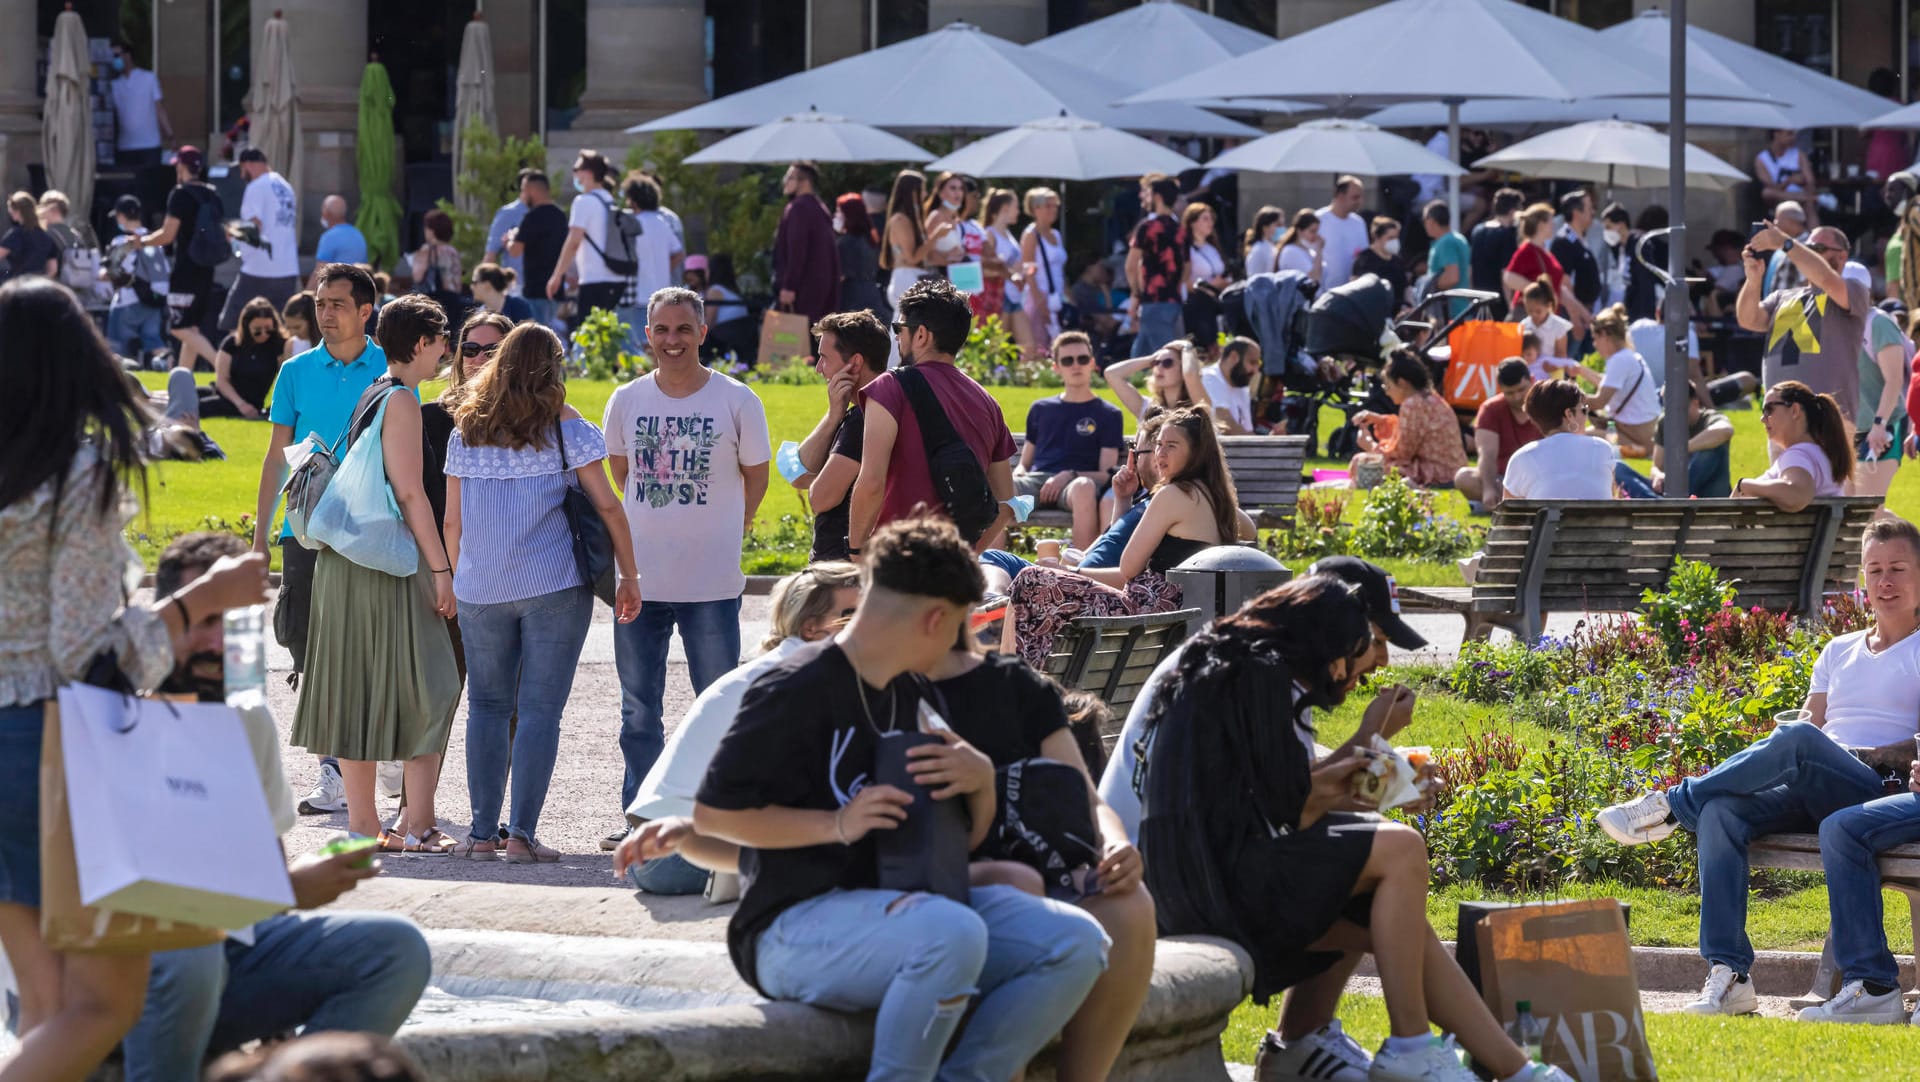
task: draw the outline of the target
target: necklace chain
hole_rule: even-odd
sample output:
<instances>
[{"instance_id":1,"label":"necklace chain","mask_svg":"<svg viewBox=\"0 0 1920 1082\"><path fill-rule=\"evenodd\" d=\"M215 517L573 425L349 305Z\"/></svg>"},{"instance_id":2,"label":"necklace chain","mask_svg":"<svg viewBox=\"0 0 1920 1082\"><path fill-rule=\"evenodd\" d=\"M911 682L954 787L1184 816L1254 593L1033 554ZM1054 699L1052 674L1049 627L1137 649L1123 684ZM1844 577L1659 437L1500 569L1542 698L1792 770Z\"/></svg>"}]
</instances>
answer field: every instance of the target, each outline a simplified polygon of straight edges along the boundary
<instances>
[{"instance_id":1,"label":"necklace chain","mask_svg":"<svg viewBox=\"0 0 1920 1082\"><path fill-rule=\"evenodd\" d=\"M889 691L888 695L889 701L888 708L889 724L884 732L877 726L870 708L868 688L860 673L859 667L850 651L842 644L841 649L847 659L855 681L857 697L867 724L876 736L886 735L895 731L897 720L897 698Z\"/></svg>"}]
</instances>

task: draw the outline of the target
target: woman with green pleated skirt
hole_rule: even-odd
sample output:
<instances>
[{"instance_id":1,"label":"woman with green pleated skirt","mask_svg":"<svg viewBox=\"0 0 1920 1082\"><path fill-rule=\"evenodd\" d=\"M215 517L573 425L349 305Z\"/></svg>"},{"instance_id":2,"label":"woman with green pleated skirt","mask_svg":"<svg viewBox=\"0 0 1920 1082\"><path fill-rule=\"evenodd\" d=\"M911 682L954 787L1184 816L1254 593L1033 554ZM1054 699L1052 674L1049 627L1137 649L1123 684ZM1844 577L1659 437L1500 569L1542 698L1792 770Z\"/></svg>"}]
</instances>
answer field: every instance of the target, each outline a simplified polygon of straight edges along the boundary
<instances>
[{"instance_id":1,"label":"woman with green pleated skirt","mask_svg":"<svg viewBox=\"0 0 1920 1082\"><path fill-rule=\"evenodd\" d=\"M446 316L438 304L418 294L398 298L381 309L377 338L388 359L388 375L372 383L356 408L347 447L363 436L385 397L386 409L379 434L388 483L421 555L417 571L405 577L358 565L329 548L316 559L305 671L290 744L338 759L348 801L348 829L352 835L380 836L382 851L444 855L452 852L456 841L438 829L433 805L442 749L458 703L461 684L446 620L455 610L448 560L421 478L428 463L416 387L434 375L445 352ZM403 819L391 833L382 832L373 797L377 762L404 761L406 799Z\"/></svg>"}]
</instances>

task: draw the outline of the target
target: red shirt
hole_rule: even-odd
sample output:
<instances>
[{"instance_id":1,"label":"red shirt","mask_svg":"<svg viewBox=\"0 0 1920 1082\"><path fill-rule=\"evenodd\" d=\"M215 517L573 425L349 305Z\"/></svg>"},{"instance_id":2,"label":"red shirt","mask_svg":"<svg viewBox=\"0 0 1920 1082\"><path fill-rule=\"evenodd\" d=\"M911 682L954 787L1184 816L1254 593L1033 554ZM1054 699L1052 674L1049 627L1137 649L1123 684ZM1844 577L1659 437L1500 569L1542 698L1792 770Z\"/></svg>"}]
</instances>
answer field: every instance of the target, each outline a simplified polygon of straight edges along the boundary
<instances>
[{"instance_id":1,"label":"red shirt","mask_svg":"<svg viewBox=\"0 0 1920 1082\"><path fill-rule=\"evenodd\" d=\"M874 527L912 515L919 506L944 515L946 506L934 493L925 444L916 415L894 372L888 372L875 379L862 392L866 404L879 406L892 416L899 428L890 456L882 508ZM1012 459L1017 451L1000 406L987 391L951 363L929 362L917 364L958 436L973 451L983 466Z\"/></svg>"},{"instance_id":2,"label":"red shirt","mask_svg":"<svg viewBox=\"0 0 1920 1082\"><path fill-rule=\"evenodd\" d=\"M1565 270L1557 259L1546 249L1529 243L1523 243L1516 250L1504 270L1525 278L1530 283L1544 275L1549 278L1556 297L1555 306L1559 306L1558 298L1565 278ZM1520 293L1516 292L1511 300L1515 312L1523 311Z\"/></svg>"},{"instance_id":3,"label":"red shirt","mask_svg":"<svg viewBox=\"0 0 1920 1082\"><path fill-rule=\"evenodd\" d=\"M1512 412L1503 398L1497 396L1484 402L1477 412L1473 428L1495 433L1498 437L1498 451L1495 472L1504 478L1507 471L1509 460L1519 448L1542 438L1542 433L1530 418L1516 421Z\"/></svg>"}]
</instances>

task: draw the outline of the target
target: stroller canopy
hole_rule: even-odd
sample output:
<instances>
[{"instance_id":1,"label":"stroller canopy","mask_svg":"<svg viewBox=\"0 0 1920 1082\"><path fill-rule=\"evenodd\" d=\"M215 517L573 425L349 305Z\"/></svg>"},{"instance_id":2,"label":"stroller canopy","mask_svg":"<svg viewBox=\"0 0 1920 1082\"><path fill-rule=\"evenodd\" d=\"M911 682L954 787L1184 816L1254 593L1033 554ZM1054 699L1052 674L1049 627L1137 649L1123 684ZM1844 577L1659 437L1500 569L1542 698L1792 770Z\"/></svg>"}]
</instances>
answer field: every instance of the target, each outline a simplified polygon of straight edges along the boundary
<instances>
[{"instance_id":1,"label":"stroller canopy","mask_svg":"<svg viewBox=\"0 0 1920 1082\"><path fill-rule=\"evenodd\" d=\"M1390 285L1375 275L1365 274L1336 288L1321 292L1311 305L1308 315L1305 348L1314 357L1348 357L1374 363L1379 361L1381 340L1394 314L1394 296Z\"/></svg>"}]
</instances>

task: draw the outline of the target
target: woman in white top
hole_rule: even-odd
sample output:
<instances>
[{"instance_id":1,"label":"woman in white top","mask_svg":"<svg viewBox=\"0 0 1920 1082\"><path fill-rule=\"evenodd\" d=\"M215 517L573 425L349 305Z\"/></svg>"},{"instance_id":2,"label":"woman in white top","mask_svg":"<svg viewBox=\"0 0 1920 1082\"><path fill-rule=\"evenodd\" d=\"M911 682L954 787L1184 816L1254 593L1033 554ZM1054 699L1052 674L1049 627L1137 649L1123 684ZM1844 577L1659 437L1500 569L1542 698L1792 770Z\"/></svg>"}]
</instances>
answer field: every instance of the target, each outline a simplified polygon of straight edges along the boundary
<instances>
[{"instance_id":1,"label":"woman in white top","mask_svg":"<svg viewBox=\"0 0 1920 1082\"><path fill-rule=\"evenodd\" d=\"M1325 240L1321 236L1318 216L1312 210L1302 210L1294 218L1289 229L1277 241L1279 251L1277 269L1298 271L1317 281L1323 276Z\"/></svg>"},{"instance_id":2,"label":"woman in white top","mask_svg":"<svg viewBox=\"0 0 1920 1082\"><path fill-rule=\"evenodd\" d=\"M1854 473L1855 457L1844 418L1833 396L1815 393L1803 382L1788 380L1767 390L1760 415L1770 442L1781 449L1765 473L1760 478L1746 478L1735 483L1732 496L1760 498L1790 513L1805 508L1813 499L1843 495L1843 485Z\"/></svg>"},{"instance_id":3,"label":"woman in white top","mask_svg":"<svg viewBox=\"0 0 1920 1082\"><path fill-rule=\"evenodd\" d=\"M1258 274L1271 273L1279 269L1280 238L1285 226L1285 213L1277 207L1263 206L1257 213L1252 226L1245 235L1243 246L1247 253L1245 260L1245 273L1248 278Z\"/></svg>"},{"instance_id":4,"label":"woman in white top","mask_svg":"<svg viewBox=\"0 0 1920 1082\"><path fill-rule=\"evenodd\" d=\"M1615 305L1597 315L1591 326L1595 351L1603 360L1605 373L1597 373L1581 364L1572 365L1570 371L1599 385L1597 391L1586 398L1596 429L1603 433L1609 420L1617 432L1623 454L1633 454L1635 449L1650 456L1656 425L1661 414L1658 381L1644 358L1630 346L1629 321L1624 305Z\"/></svg>"},{"instance_id":5,"label":"woman in white top","mask_svg":"<svg viewBox=\"0 0 1920 1082\"><path fill-rule=\"evenodd\" d=\"M1596 500L1614 498L1613 476L1616 453L1609 441L1585 434L1589 410L1579 385L1566 379L1536 383L1527 396L1524 409L1545 437L1518 449L1510 460L1503 482L1507 499L1573 499Z\"/></svg>"},{"instance_id":6,"label":"woman in white top","mask_svg":"<svg viewBox=\"0 0 1920 1082\"><path fill-rule=\"evenodd\" d=\"M1233 282L1228 274L1225 259L1217 247L1216 226L1217 218L1211 205L1196 202L1189 205L1182 218L1182 230L1186 235L1189 248L1189 286L1207 285L1217 292Z\"/></svg>"},{"instance_id":7,"label":"woman in white top","mask_svg":"<svg viewBox=\"0 0 1920 1082\"><path fill-rule=\"evenodd\" d=\"M1067 256L1063 236L1056 226L1061 210L1061 197L1051 188L1037 187L1027 191L1024 201L1026 212L1033 220L1021 236L1021 259L1023 266L1030 267L1027 296L1023 305L1028 314L1037 341L1050 342L1057 329L1057 314L1061 309L1070 283L1066 275Z\"/></svg>"},{"instance_id":8,"label":"woman in white top","mask_svg":"<svg viewBox=\"0 0 1920 1082\"><path fill-rule=\"evenodd\" d=\"M1782 200L1800 200L1811 216L1817 209L1810 198L1816 183L1808 163L1795 143L1797 131L1778 128L1770 132L1768 145L1757 154L1754 161L1754 174L1762 187L1761 197L1763 205L1770 208Z\"/></svg>"},{"instance_id":9,"label":"woman in white top","mask_svg":"<svg viewBox=\"0 0 1920 1082\"><path fill-rule=\"evenodd\" d=\"M885 237L879 257L879 265L891 273L887 294L888 303L896 306L908 288L927 274L932 240L923 224L921 207L925 192L925 176L916 170L903 170L897 176L887 203ZM949 222L941 227L940 234L943 238L952 230Z\"/></svg>"},{"instance_id":10,"label":"woman in white top","mask_svg":"<svg viewBox=\"0 0 1920 1082\"><path fill-rule=\"evenodd\" d=\"M969 180L961 174L949 172L940 175L926 197L923 211L926 233L933 244L926 260L928 268L944 267L969 260L964 226Z\"/></svg>"},{"instance_id":11,"label":"woman in white top","mask_svg":"<svg viewBox=\"0 0 1920 1082\"><path fill-rule=\"evenodd\" d=\"M1010 189L989 189L981 216L987 241L983 256L983 269L989 292L997 294L998 311L1003 323L1024 352L1034 346L1031 323L1023 316L1028 267L1022 262L1020 242L1011 228L1020 215L1018 195Z\"/></svg>"}]
</instances>

